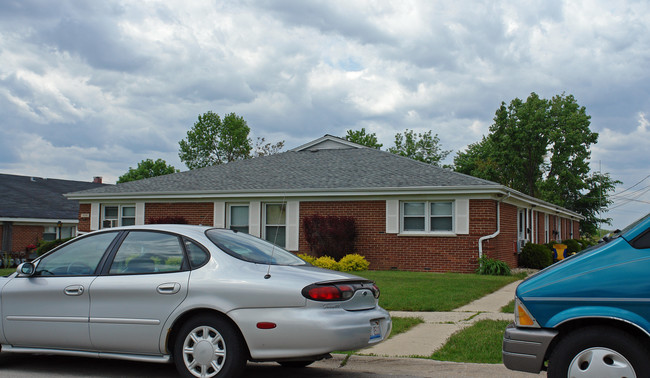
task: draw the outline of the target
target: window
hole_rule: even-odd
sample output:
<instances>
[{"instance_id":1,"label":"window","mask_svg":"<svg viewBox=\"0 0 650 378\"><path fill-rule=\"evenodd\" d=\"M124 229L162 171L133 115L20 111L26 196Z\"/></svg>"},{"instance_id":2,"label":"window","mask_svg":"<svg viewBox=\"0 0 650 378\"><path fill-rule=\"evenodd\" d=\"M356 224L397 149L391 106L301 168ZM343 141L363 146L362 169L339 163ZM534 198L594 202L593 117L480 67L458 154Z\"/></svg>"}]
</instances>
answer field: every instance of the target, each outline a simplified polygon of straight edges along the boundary
<instances>
[{"instance_id":1,"label":"window","mask_svg":"<svg viewBox=\"0 0 650 378\"><path fill-rule=\"evenodd\" d=\"M60 227L54 226L44 226L43 240L48 241L53 241L57 239L66 239L71 237L76 234L74 226L64 226Z\"/></svg>"},{"instance_id":2,"label":"window","mask_svg":"<svg viewBox=\"0 0 650 378\"><path fill-rule=\"evenodd\" d=\"M432 233L453 232L454 216L454 207L452 201L430 201L412 202L403 202L401 211L402 217L402 232L425 233Z\"/></svg>"},{"instance_id":3,"label":"window","mask_svg":"<svg viewBox=\"0 0 650 378\"><path fill-rule=\"evenodd\" d=\"M131 205L104 205L102 213L102 228L110 228L114 227L123 226L135 225L135 206Z\"/></svg>"},{"instance_id":4,"label":"window","mask_svg":"<svg viewBox=\"0 0 650 378\"><path fill-rule=\"evenodd\" d=\"M228 228L235 230L240 232L249 233L249 205L236 205L234 204L229 206Z\"/></svg>"},{"instance_id":5,"label":"window","mask_svg":"<svg viewBox=\"0 0 650 378\"><path fill-rule=\"evenodd\" d=\"M122 243L117 252L110 268L109 274L143 274L163 272L176 272L182 270L183 262L183 251L178 237L168 234L156 232L149 232L135 231L129 233Z\"/></svg>"},{"instance_id":6,"label":"window","mask_svg":"<svg viewBox=\"0 0 650 378\"><path fill-rule=\"evenodd\" d=\"M279 246L284 247L286 244L286 208L284 204L266 204L264 208L264 239Z\"/></svg>"},{"instance_id":7,"label":"window","mask_svg":"<svg viewBox=\"0 0 650 378\"><path fill-rule=\"evenodd\" d=\"M186 239L185 244L186 251L188 255L191 267L195 268L199 267L205 263L206 263L209 258L209 253L200 246L191 241L187 240Z\"/></svg>"},{"instance_id":8,"label":"window","mask_svg":"<svg viewBox=\"0 0 650 378\"><path fill-rule=\"evenodd\" d=\"M107 232L78 239L43 257L39 262L36 268L35 275L40 276L88 275L93 275L99 262L109 246L117 234L116 232Z\"/></svg>"},{"instance_id":9,"label":"window","mask_svg":"<svg viewBox=\"0 0 650 378\"><path fill-rule=\"evenodd\" d=\"M211 229L206 232L207 237L220 249L226 253L238 259L253 263L277 265L307 265L306 262L291 253L268 242L250 235L241 233L235 233L229 230L217 229Z\"/></svg>"}]
</instances>

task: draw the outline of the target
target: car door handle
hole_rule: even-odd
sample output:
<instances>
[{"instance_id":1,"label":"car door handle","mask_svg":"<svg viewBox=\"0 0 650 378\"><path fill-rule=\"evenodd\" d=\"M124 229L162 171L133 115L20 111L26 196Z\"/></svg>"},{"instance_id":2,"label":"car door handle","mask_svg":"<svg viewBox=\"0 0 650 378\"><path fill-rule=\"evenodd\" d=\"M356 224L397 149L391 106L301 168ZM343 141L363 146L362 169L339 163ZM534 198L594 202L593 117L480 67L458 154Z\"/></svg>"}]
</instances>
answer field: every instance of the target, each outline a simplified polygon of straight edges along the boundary
<instances>
[{"instance_id":1,"label":"car door handle","mask_svg":"<svg viewBox=\"0 0 650 378\"><path fill-rule=\"evenodd\" d=\"M157 288L157 292L161 294L167 294L167 295L179 293L181 286L179 283L165 283L160 285Z\"/></svg>"},{"instance_id":2,"label":"car door handle","mask_svg":"<svg viewBox=\"0 0 650 378\"><path fill-rule=\"evenodd\" d=\"M67 286L64 290L65 295L72 296L79 296L83 294L84 292L84 287L81 285L69 285L71 286Z\"/></svg>"}]
</instances>

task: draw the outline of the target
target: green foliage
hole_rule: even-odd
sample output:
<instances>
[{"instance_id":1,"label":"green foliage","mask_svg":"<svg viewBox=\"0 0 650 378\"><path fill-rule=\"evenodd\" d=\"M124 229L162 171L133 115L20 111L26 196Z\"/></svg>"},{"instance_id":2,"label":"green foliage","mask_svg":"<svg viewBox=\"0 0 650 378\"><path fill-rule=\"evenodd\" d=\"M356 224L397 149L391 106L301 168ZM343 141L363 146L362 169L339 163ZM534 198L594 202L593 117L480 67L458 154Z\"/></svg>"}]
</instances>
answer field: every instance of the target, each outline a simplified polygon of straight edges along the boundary
<instances>
[{"instance_id":1,"label":"green foliage","mask_svg":"<svg viewBox=\"0 0 650 378\"><path fill-rule=\"evenodd\" d=\"M516 98L507 105L504 101L496 112L488 135L480 142L471 145L463 152L459 152L454 159L454 169L459 172L497 182L529 195L566 208L583 215L586 219L580 223L583 234L593 234L599 222L609 222L611 219L599 219L598 215L612 203L609 196L620 182L610 178L608 174L590 174L589 162L591 145L597 142L598 134L589 130L590 118L584 107L579 106L572 95L558 95L549 100L543 99L533 92L525 101Z\"/></svg>"},{"instance_id":2,"label":"green foliage","mask_svg":"<svg viewBox=\"0 0 650 378\"><path fill-rule=\"evenodd\" d=\"M332 258L328 256L322 256L320 257L314 261L313 265L319 267L332 270L338 270L338 263Z\"/></svg>"},{"instance_id":3,"label":"green foliage","mask_svg":"<svg viewBox=\"0 0 650 378\"><path fill-rule=\"evenodd\" d=\"M358 254L348 254L342 258L338 263L339 270L344 272L363 271L368 269L370 264L365 258L365 257Z\"/></svg>"},{"instance_id":4,"label":"green foliage","mask_svg":"<svg viewBox=\"0 0 650 378\"><path fill-rule=\"evenodd\" d=\"M429 164L440 166L440 162L446 158L452 152L449 150L442 150L440 144L440 140L437 134L432 135L432 131L417 134L413 131L407 129L403 134L399 133L395 135L395 145L387 150L391 153L406 157Z\"/></svg>"},{"instance_id":5,"label":"green foliage","mask_svg":"<svg viewBox=\"0 0 650 378\"><path fill-rule=\"evenodd\" d=\"M537 269L541 269L545 268L549 266L553 263L553 259L551 250L545 245L531 243L527 243L524 247L519 257L519 265L526 268Z\"/></svg>"},{"instance_id":6,"label":"green foliage","mask_svg":"<svg viewBox=\"0 0 650 378\"><path fill-rule=\"evenodd\" d=\"M483 275L504 276L510 276L511 272L510 268L507 263L503 261L495 259L490 258L484 255L479 260L479 267L477 270L477 274Z\"/></svg>"},{"instance_id":7,"label":"green foliage","mask_svg":"<svg viewBox=\"0 0 650 378\"><path fill-rule=\"evenodd\" d=\"M351 142L355 143L369 147L379 149L384 145L379 143L375 133L367 134L365 128L360 129L362 130L347 130L347 134L345 137L345 139Z\"/></svg>"},{"instance_id":8,"label":"green foliage","mask_svg":"<svg viewBox=\"0 0 650 378\"><path fill-rule=\"evenodd\" d=\"M569 255L581 251L583 248L579 241L574 239L569 239L571 240L566 240L561 244L565 244L567 247L566 251L567 255Z\"/></svg>"},{"instance_id":9,"label":"green foliage","mask_svg":"<svg viewBox=\"0 0 650 378\"><path fill-rule=\"evenodd\" d=\"M68 241L74 238L72 237L70 238L62 239L58 239L51 241L39 241L38 246L35 250L38 256L40 256L47 252Z\"/></svg>"},{"instance_id":10,"label":"green foliage","mask_svg":"<svg viewBox=\"0 0 650 378\"><path fill-rule=\"evenodd\" d=\"M139 180L178 172L179 170L168 164L162 159L157 159L155 162L151 159L147 159L140 162L136 168L129 167L129 171L117 179L117 184L126 182Z\"/></svg>"},{"instance_id":11,"label":"green foliage","mask_svg":"<svg viewBox=\"0 0 650 378\"><path fill-rule=\"evenodd\" d=\"M189 169L195 169L230 162L236 160L248 158L252 149L251 141L248 137L250 129L244 119L234 113L227 114L222 121L218 114L209 111L198 116L198 120L187 134L187 138L179 142L180 149L179 156Z\"/></svg>"}]
</instances>

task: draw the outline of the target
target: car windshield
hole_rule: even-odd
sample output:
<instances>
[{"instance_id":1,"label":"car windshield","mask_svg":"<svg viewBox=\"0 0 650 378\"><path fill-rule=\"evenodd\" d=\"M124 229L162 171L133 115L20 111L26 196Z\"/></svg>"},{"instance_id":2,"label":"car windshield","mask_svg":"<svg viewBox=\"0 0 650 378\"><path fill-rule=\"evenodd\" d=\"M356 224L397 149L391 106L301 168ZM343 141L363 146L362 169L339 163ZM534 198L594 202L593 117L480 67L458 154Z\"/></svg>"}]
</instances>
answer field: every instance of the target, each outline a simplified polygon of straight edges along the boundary
<instances>
[{"instance_id":1,"label":"car windshield","mask_svg":"<svg viewBox=\"0 0 650 378\"><path fill-rule=\"evenodd\" d=\"M277 265L309 265L305 261L278 246L248 234L241 232L223 229L211 229L206 232L207 237L218 247L225 252L232 256L242 260L254 263Z\"/></svg>"}]
</instances>

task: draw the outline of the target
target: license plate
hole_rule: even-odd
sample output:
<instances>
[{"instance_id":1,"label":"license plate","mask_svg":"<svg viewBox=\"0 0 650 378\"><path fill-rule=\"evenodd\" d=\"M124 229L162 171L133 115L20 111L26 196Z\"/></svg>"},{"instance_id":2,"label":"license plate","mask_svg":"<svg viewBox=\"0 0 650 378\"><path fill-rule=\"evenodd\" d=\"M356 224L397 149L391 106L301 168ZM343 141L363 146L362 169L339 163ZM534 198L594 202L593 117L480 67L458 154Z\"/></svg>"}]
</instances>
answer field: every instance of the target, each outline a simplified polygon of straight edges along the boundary
<instances>
[{"instance_id":1,"label":"license plate","mask_svg":"<svg viewBox=\"0 0 650 378\"><path fill-rule=\"evenodd\" d=\"M370 340L374 340L382 338L381 337L381 332L380 321L378 320L372 320L371 322L370 320L371 329L370 336Z\"/></svg>"}]
</instances>

